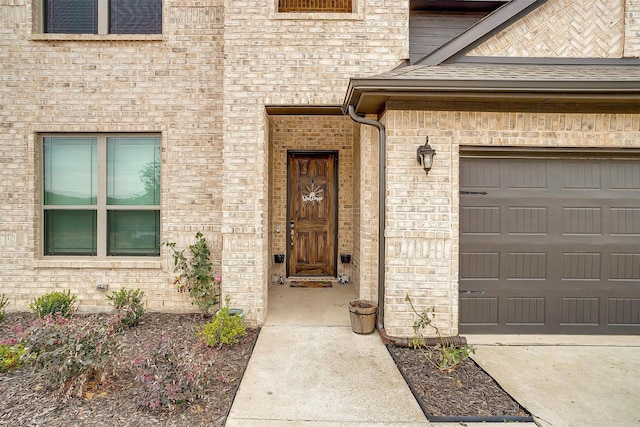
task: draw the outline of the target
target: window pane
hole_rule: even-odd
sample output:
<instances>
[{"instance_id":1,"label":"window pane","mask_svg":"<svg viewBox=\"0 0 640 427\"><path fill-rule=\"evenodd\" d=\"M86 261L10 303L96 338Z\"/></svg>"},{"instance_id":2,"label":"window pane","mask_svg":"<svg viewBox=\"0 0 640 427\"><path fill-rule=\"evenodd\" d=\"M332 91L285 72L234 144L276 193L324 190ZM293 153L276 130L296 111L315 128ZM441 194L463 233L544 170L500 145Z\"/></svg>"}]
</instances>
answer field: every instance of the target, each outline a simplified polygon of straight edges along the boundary
<instances>
[{"instance_id":1,"label":"window pane","mask_svg":"<svg viewBox=\"0 0 640 427\"><path fill-rule=\"evenodd\" d=\"M113 256L133 255L138 256L159 256L160 252L160 216L159 211L145 211L113 210L108 212L108 246L107 251L108 255Z\"/></svg>"},{"instance_id":2,"label":"window pane","mask_svg":"<svg viewBox=\"0 0 640 427\"><path fill-rule=\"evenodd\" d=\"M83 210L79 211L65 210L50 210L45 212L45 255L85 255L87 256L96 255L97 218L96 211L92 210Z\"/></svg>"},{"instance_id":3,"label":"window pane","mask_svg":"<svg viewBox=\"0 0 640 427\"><path fill-rule=\"evenodd\" d=\"M97 34L98 26L98 0L44 0L46 5L45 9L45 31L48 33L54 33Z\"/></svg>"},{"instance_id":4,"label":"window pane","mask_svg":"<svg viewBox=\"0 0 640 427\"><path fill-rule=\"evenodd\" d=\"M109 32L113 34L162 34L162 0L110 0L110 15L109 24L110 28Z\"/></svg>"},{"instance_id":5,"label":"window pane","mask_svg":"<svg viewBox=\"0 0 640 427\"><path fill-rule=\"evenodd\" d=\"M160 137L123 137L121 138L107 138L107 205L160 205Z\"/></svg>"},{"instance_id":6,"label":"window pane","mask_svg":"<svg viewBox=\"0 0 640 427\"><path fill-rule=\"evenodd\" d=\"M97 201L97 138L44 137L44 205L95 205Z\"/></svg>"}]
</instances>

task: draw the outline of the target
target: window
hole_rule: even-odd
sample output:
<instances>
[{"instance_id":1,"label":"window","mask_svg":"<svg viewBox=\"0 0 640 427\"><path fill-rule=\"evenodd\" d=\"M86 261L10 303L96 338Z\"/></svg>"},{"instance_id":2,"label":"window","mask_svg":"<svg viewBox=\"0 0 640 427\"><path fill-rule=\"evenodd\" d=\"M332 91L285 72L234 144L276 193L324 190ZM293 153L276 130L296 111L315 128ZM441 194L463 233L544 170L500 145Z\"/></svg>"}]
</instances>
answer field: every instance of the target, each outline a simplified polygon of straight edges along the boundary
<instances>
[{"instance_id":1,"label":"window","mask_svg":"<svg viewBox=\"0 0 640 427\"><path fill-rule=\"evenodd\" d=\"M120 135L80 135L58 136L43 136L43 198L44 254L50 256L159 256L160 248L160 136Z\"/></svg>"},{"instance_id":2,"label":"window","mask_svg":"<svg viewBox=\"0 0 640 427\"><path fill-rule=\"evenodd\" d=\"M278 12L313 12L352 13L352 0L278 0Z\"/></svg>"},{"instance_id":3,"label":"window","mask_svg":"<svg viewBox=\"0 0 640 427\"><path fill-rule=\"evenodd\" d=\"M43 33L84 34L162 34L162 0L42 0L43 26Z\"/></svg>"}]
</instances>

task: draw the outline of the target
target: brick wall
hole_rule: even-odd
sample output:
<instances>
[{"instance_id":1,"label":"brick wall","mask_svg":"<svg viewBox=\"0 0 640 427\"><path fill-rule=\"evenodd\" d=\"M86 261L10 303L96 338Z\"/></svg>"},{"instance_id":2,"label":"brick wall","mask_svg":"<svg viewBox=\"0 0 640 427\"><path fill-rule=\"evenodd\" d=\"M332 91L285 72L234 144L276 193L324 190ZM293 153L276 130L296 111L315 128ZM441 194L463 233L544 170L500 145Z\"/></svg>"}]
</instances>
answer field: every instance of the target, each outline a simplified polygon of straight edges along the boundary
<instances>
[{"instance_id":1,"label":"brick wall","mask_svg":"<svg viewBox=\"0 0 640 427\"><path fill-rule=\"evenodd\" d=\"M387 127L387 194L387 279L385 299L386 307L385 325L391 335L411 336L414 316L404 298L408 293L419 310L436 306L437 322L444 334L457 334L458 311L459 154L459 146L528 146L551 147L640 147L640 115L624 114L578 114L455 112L450 111L430 112L393 110L385 112L384 121ZM416 160L416 148L423 144L428 135L430 144L436 151L433 168L427 177Z\"/></svg>"},{"instance_id":2,"label":"brick wall","mask_svg":"<svg viewBox=\"0 0 640 427\"><path fill-rule=\"evenodd\" d=\"M640 0L626 0L625 13L624 17L625 21L625 34L624 57L640 57Z\"/></svg>"},{"instance_id":3,"label":"brick wall","mask_svg":"<svg viewBox=\"0 0 640 427\"><path fill-rule=\"evenodd\" d=\"M224 142L223 215L224 253L228 251L227 241L235 247L255 247L261 259L239 262L237 268L231 269L227 261L243 253L223 255L223 273L230 283L243 283L229 294L233 300L241 300L248 313L247 317L261 323L266 315L263 302L255 300L256 295L263 295L272 278L273 261L268 250L270 244L280 247L272 235L267 215L269 203L269 168L263 163L269 154L268 125L264 118L264 105L341 105L349 77L375 74L392 68L408 55L408 2L404 0L385 0L357 1L352 14L311 13L306 14L276 13L276 0L235 0L225 3L225 87L223 137ZM242 197L238 197L238 184L242 186Z\"/></svg>"},{"instance_id":4,"label":"brick wall","mask_svg":"<svg viewBox=\"0 0 640 427\"><path fill-rule=\"evenodd\" d=\"M469 55L482 56L533 57L576 57L619 58L625 56L637 55L637 44L634 51L627 36L627 43L625 43L625 0L550 0L471 51ZM628 13L635 11L637 17L638 0L626 0ZM638 24L627 21L627 31L638 33Z\"/></svg>"},{"instance_id":5,"label":"brick wall","mask_svg":"<svg viewBox=\"0 0 640 427\"><path fill-rule=\"evenodd\" d=\"M354 122L346 116L274 116L270 119L271 141L271 171L270 216L269 227L271 239L271 253L286 253L287 211L287 150L317 150L338 151L338 253L353 253L354 245L355 210L354 176L358 171L354 163L354 145L356 127ZM338 262L338 272L350 274L351 266L343 266ZM274 274L284 274L284 267L273 264ZM276 226L280 226L280 233L276 232Z\"/></svg>"},{"instance_id":6,"label":"brick wall","mask_svg":"<svg viewBox=\"0 0 640 427\"><path fill-rule=\"evenodd\" d=\"M162 238L176 241L181 245L192 243L196 231L203 231L213 245L214 263L220 269L222 241L220 237L221 218L222 134L222 77L223 27L221 1L164 1L164 34L133 41L131 36L78 36L40 35L32 27L32 0L0 0L0 162L0 258L3 290L10 298L9 310L24 309L35 296L56 289L71 289L77 296L82 310L105 310L108 306L104 293L96 291L97 283L107 283L110 291L123 286L145 290L150 310L192 310L192 306L172 285L173 274L165 251L161 260L83 260L41 259L40 132L153 132L162 134Z\"/></svg>"}]
</instances>

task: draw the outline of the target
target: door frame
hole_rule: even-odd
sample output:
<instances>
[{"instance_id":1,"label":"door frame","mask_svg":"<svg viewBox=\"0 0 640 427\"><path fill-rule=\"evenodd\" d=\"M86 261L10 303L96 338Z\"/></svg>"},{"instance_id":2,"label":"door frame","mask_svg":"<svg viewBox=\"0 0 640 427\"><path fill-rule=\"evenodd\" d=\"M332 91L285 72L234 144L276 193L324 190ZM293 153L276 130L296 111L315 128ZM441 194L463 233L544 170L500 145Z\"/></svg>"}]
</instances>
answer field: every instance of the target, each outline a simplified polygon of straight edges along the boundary
<instances>
[{"instance_id":1,"label":"door frame","mask_svg":"<svg viewBox=\"0 0 640 427\"><path fill-rule=\"evenodd\" d=\"M337 259L338 255L338 244L339 224L338 220L339 208L339 150L287 150L286 199L286 247L285 274L287 278L291 276L290 268L291 242L290 191L290 181L291 155L334 155L334 189L335 194L334 201L334 216L333 220L335 225L334 240L334 251L333 255L335 268L335 272L333 277L337 277L338 271L338 263ZM306 277L304 276L295 276L298 277Z\"/></svg>"}]
</instances>

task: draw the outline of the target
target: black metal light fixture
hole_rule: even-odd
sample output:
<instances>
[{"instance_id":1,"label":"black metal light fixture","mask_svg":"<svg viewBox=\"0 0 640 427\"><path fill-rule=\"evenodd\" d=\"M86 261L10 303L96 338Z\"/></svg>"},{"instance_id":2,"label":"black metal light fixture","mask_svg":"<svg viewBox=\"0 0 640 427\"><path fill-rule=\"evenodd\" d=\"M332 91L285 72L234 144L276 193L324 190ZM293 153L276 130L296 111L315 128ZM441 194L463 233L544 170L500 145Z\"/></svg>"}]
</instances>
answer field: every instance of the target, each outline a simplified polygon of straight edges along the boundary
<instances>
[{"instance_id":1,"label":"black metal light fixture","mask_svg":"<svg viewBox=\"0 0 640 427\"><path fill-rule=\"evenodd\" d=\"M418 162L424 169L427 176L433 164L433 158L436 153L434 149L432 149L428 143L430 137L426 137L426 141L424 145L418 147L417 152L417 158Z\"/></svg>"}]
</instances>

